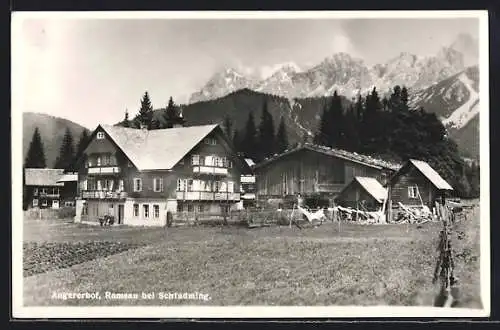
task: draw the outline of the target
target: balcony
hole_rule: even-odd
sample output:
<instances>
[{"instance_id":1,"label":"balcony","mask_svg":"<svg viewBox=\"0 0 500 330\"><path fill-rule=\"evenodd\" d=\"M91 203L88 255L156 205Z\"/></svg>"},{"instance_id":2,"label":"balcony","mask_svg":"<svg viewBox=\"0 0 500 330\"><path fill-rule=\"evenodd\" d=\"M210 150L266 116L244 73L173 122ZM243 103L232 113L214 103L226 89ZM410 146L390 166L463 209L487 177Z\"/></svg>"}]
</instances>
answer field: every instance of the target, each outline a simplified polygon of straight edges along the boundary
<instances>
[{"instance_id":1,"label":"balcony","mask_svg":"<svg viewBox=\"0 0 500 330\"><path fill-rule=\"evenodd\" d=\"M196 191L186 192L180 191L176 191L176 198L179 200L216 201L240 201L240 193L236 192L214 192Z\"/></svg>"},{"instance_id":2,"label":"balcony","mask_svg":"<svg viewBox=\"0 0 500 330\"><path fill-rule=\"evenodd\" d=\"M256 182L255 180L255 176L250 176L244 175L240 177L240 182L243 184L252 184Z\"/></svg>"},{"instance_id":3,"label":"balcony","mask_svg":"<svg viewBox=\"0 0 500 330\"><path fill-rule=\"evenodd\" d=\"M121 171L120 167L114 166L109 166L105 167L89 167L88 170L88 174L104 175L115 174L119 174Z\"/></svg>"},{"instance_id":4,"label":"balcony","mask_svg":"<svg viewBox=\"0 0 500 330\"><path fill-rule=\"evenodd\" d=\"M44 198L59 198L60 196L60 194L58 193L44 193L40 192L40 193L33 195L36 196Z\"/></svg>"},{"instance_id":5,"label":"balcony","mask_svg":"<svg viewBox=\"0 0 500 330\"><path fill-rule=\"evenodd\" d=\"M228 169L224 167L203 166L202 166L193 166L193 173L203 174L220 175L227 175L228 173Z\"/></svg>"},{"instance_id":6,"label":"balcony","mask_svg":"<svg viewBox=\"0 0 500 330\"><path fill-rule=\"evenodd\" d=\"M109 191L90 191L86 190L88 191L82 191L82 198L85 199L111 199L115 200L124 199L127 197L127 193L125 192Z\"/></svg>"}]
</instances>

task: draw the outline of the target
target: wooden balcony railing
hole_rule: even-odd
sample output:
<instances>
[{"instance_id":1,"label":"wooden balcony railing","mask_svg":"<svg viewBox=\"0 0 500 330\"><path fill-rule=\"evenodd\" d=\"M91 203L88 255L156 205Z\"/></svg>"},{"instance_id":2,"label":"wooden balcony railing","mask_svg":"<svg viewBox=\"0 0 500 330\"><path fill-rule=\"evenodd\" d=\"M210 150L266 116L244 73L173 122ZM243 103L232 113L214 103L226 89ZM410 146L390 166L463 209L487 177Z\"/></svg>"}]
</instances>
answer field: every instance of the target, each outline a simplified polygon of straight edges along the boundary
<instances>
[{"instance_id":1,"label":"wooden balcony railing","mask_svg":"<svg viewBox=\"0 0 500 330\"><path fill-rule=\"evenodd\" d=\"M85 199L116 199L116 200L120 199L124 199L127 197L127 193L125 192L109 191L92 191L86 190L88 191L82 191L82 198Z\"/></svg>"},{"instance_id":2,"label":"wooden balcony railing","mask_svg":"<svg viewBox=\"0 0 500 330\"><path fill-rule=\"evenodd\" d=\"M108 166L104 167L89 167L88 170L88 174L95 174L99 175L110 174L117 174L121 172L121 171L120 167L114 166Z\"/></svg>"},{"instance_id":3,"label":"wooden balcony railing","mask_svg":"<svg viewBox=\"0 0 500 330\"><path fill-rule=\"evenodd\" d=\"M176 196L178 200L191 200L214 201L240 201L240 192L217 192L195 191L177 191Z\"/></svg>"},{"instance_id":4,"label":"wooden balcony railing","mask_svg":"<svg viewBox=\"0 0 500 330\"><path fill-rule=\"evenodd\" d=\"M205 174L222 175L227 175L228 173L228 169L224 167L204 166L193 166L193 173Z\"/></svg>"}]
</instances>

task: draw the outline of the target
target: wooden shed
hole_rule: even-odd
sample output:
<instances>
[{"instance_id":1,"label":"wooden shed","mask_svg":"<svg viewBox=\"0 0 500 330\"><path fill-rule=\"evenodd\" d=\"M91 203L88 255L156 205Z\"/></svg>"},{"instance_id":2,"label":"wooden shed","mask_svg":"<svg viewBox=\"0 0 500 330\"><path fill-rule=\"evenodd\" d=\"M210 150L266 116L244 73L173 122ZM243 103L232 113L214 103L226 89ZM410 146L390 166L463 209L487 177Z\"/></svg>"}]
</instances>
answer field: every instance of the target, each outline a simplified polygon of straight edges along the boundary
<instances>
[{"instance_id":1,"label":"wooden shed","mask_svg":"<svg viewBox=\"0 0 500 330\"><path fill-rule=\"evenodd\" d=\"M347 185L346 185L335 199L336 204L344 207L348 207L358 209L365 211L377 211L381 209L387 197L387 191L377 179L370 177L361 177L357 176Z\"/></svg>"},{"instance_id":2,"label":"wooden shed","mask_svg":"<svg viewBox=\"0 0 500 330\"><path fill-rule=\"evenodd\" d=\"M450 184L443 179L428 163L420 160L410 159L400 170L396 172L390 180L388 188L389 197L389 201L392 207L397 207L400 203L406 206L427 206L431 211L436 200L446 195L446 193L453 190Z\"/></svg>"},{"instance_id":3,"label":"wooden shed","mask_svg":"<svg viewBox=\"0 0 500 330\"><path fill-rule=\"evenodd\" d=\"M399 169L400 165L365 155L338 149L330 148L307 143L277 155L258 164L254 168L256 180L257 197L262 200L292 196L299 194L303 196L321 194L334 197L355 177L373 177L384 184Z\"/></svg>"}]
</instances>

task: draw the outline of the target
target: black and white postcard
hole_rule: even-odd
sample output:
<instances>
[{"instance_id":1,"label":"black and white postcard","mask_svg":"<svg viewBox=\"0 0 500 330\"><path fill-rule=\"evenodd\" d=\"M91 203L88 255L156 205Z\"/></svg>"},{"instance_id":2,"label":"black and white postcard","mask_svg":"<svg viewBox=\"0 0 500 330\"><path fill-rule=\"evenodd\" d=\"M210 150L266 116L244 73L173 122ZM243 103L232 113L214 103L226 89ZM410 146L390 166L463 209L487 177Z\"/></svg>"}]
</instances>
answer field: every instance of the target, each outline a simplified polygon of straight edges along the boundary
<instances>
[{"instance_id":1,"label":"black and white postcard","mask_svg":"<svg viewBox=\"0 0 500 330\"><path fill-rule=\"evenodd\" d=\"M486 317L490 312L488 11L398 11L192 12L12 12L12 262L13 317L23 318L201 318Z\"/></svg>"}]
</instances>

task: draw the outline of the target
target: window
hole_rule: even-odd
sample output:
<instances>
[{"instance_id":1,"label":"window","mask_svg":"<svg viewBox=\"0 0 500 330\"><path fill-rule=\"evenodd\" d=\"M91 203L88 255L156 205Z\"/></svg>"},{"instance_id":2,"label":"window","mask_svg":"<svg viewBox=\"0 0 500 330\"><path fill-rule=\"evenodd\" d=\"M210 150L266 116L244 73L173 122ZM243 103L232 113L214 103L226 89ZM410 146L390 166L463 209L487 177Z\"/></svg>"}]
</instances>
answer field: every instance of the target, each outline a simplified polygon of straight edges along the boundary
<instances>
[{"instance_id":1,"label":"window","mask_svg":"<svg viewBox=\"0 0 500 330\"><path fill-rule=\"evenodd\" d=\"M234 182L230 181L228 183L228 192L234 192Z\"/></svg>"},{"instance_id":2,"label":"window","mask_svg":"<svg viewBox=\"0 0 500 330\"><path fill-rule=\"evenodd\" d=\"M182 203L178 203L177 206L177 212L183 212L183 205Z\"/></svg>"},{"instance_id":3,"label":"window","mask_svg":"<svg viewBox=\"0 0 500 330\"><path fill-rule=\"evenodd\" d=\"M99 156L97 156L97 166L101 166L101 157Z\"/></svg>"},{"instance_id":4,"label":"window","mask_svg":"<svg viewBox=\"0 0 500 330\"><path fill-rule=\"evenodd\" d=\"M159 218L159 212L160 214L159 205L155 205L157 204L153 205L154 216L155 218Z\"/></svg>"},{"instance_id":5,"label":"window","mask_svg":"<svg viewBox=\"0 0 500 330\"><path fill-rule=\"evenodd\" d=\"M214 145L218 144L217 143L217 140L214 138L207 138L204 140L205 144Z\"/></svg>"},{"instance_id":6,"label":"window","mask_svg":"<svg viewBox=\"0 0 500 330\"><path fill-rule=\"evenodd\" d=\"M184 191L185 189L185 179L178 179L177 182L177 191Z\"/></svg>"},{"instance_id":7,"label":"window","mask_svg":"<svg viewBox=\"0 0 500 330\"><path fill-rule=\"evenodd\" d=\"M214 157L212 156L206 156L204 160L204 165L207 166L213 166L214 164Z\"/></svg>"},{"instance_id":8,"label":"window","mask_svg":"<svg viewBox=\"0 0 500 330\"><path fill-rule=\"evenodd\" d=\"M33 199L33 207L37 207L38 205L38 199Z\"/></svg>"},{"instance_id":9,"label":"window","mask_svg":"<svg viewBox=\"0 0 500 330\"><path fill-rule=\"evenodd\" d=\"M145 218L149 218L149 206L148 204L144 204L143 207L143 217Z\"/></svg>"},{"instance_id":10,"label":"window","mask_svg":"<svg viewBox=\"0 0 500 330\"><path fill-rule=\"evenodd\" d=\"M187 191L189 192L193 191L193 181L192 179L188 179L187 182Z\"/></svg>"},{"instance_id":11,"label":"window","mask_svg":"<svg viewBox=\"0 0 500 330\"><path fill-rule=\"evenodd\" d=\"M200 156L198 155L192 155L192 165L200 165Z\"/></svg>"},{"instance_id":12,"label":"window","mask_svg":"<svg viewBox=\"0 0 500 330\"><path fill-rule=\"evenodd\" d=\"M142 179L140 178L134 178L134 192L138 192L142 191Z\"/></svg>"},{"instance_id":13,"label":"window","mask_svg":"<svg viewBox=\"0 0 500 330\"><path fill-rule=\"evenodd\" d=\"M137 204L133 204L133 213L134 217L138 217L139 215L139 205Z\"/></svg>"},{"instance_id":14,"label":"window","mask_svg":"<svg viewBox=\"0 0 500 330\"><path fill-rule=\"evenodd\" d=\"M418 198L418 187L416 186L411 186L409 187L408 188L408 197L411 198Z\"/></svg>"},{"instance_id":15,"label":"window","mask_svg":"<svg viewBox=\"0 0 500 330\"><path fill-rule=\"evenodd\" d=\"M88 167L92 167L93 165L93 158L91 157L89 157L87 161Z\"/></svg>"},{"instance_id":16,"label":"window","mask_svg":"<svg viewBox=\"0 0 500 330\"><path fill-rule=\"evenodd\" d=\"M162 192L163 190L163 179L161 178L154 178L153 181L153 187L155 192Z\"/></svg>"},{"instance_id":17,"label":"window","mask_svg":"<svg viewBox=\"0 0 500 330\"><path fill-rule=\"evenodd\" d=\"M34 196L38 195L38 188L34 188L33 191Z\"/></svg>"},{"instance_id":18,"label":"window","mask_svg":"<svg viewBox=\"0 0 500 330\"><path fill-rule=\"evenodd\" d=\"M202 211L203 213L205 209L205 205L203 204L199 204L198 207L198 212L202 213Z\"/></svg>"},{"instance_id":19,"label":"window","mask_svg":"<svg viewBox=\"0 0 500 330\"><path fill-rule=\"evenodd\" d=\"M40 188L40 193L41 195L45 195L47 192L46 188Z\"/></svg>"},{"instance_id":20,"label":"window","mask_svg":"<svg viewBox=\"0 0 500 330\"><path fill-rule=\"evenodd\" d=\"M96 137L98 138L96 139L104 139L105 137L104 132L98 132Z\"/></svg>"},{"instance_id":21,"label":"window","mask_svg":"<svg viewBox=\"0 0 500 330\"><path fill-rule=\"evenodd\" d=\"M124 182L123 180L119 180L119 190L120 192L124 191Z\"/></svg>"},{"instance_id":22,"label":"window","mask_svg":"<svg viewBox=\"0 0 500 330\"><path fill-rule=\"evenodd\" d=\"M188 204L188 212L194 212L194 205L192 204Z\"/></svg>"},{"instance_id":23,"label":"window","mask_svg":"<svg viewBox=\"0 0 500 330\"><path fill-rule=\"evenodd\" d=\"M47 200L43 200L42 202L42 206L46 206L45 207L49 204L47 204Z\"/></svg>"}]
</instances>

